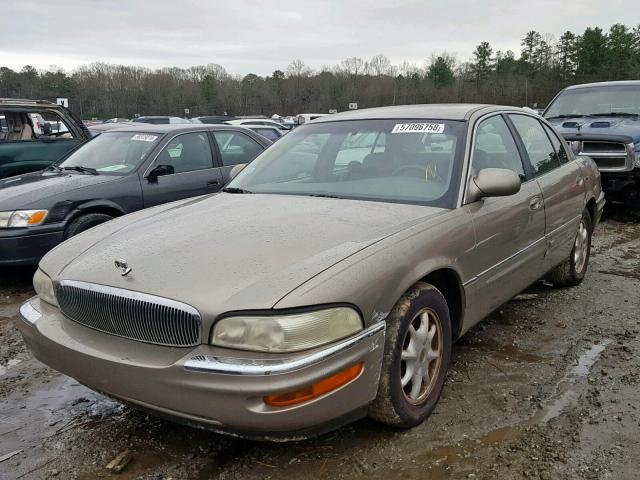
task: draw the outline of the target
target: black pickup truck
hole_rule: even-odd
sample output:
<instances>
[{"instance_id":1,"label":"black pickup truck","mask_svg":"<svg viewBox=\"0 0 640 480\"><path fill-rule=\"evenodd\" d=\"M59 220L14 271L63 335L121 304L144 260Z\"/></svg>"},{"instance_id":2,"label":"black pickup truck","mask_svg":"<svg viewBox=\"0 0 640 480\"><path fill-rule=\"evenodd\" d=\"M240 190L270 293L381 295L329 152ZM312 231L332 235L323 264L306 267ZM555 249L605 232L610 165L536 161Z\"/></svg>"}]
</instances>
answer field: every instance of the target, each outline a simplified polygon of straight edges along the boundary
<instances>
[{"instance_id":1,"label":"black pickup truck","mask_svg":"<svg viewBox=\"0 0 640 480\"><path fill-rule=\"evenodd\" d=\"M640 80L592 83L571 86L561 91L546 108L543 115L563 136L570 144L576 154L591 157L598 166L602 176L603 187L609 198L632 202L640 201Z\"/></svg>"},{"instance_id":2,"label":"black pickup truck","mask_svg":"<svg viewBox=\"0 0 640 480\"><path fill-rule=\"evenodd\" d=\"M43 169L61 158L91 137L90 133L81 121L67 109L52 102L40 100L6 99L0 97L0 179Z\"/></svg>"}]
</instances>

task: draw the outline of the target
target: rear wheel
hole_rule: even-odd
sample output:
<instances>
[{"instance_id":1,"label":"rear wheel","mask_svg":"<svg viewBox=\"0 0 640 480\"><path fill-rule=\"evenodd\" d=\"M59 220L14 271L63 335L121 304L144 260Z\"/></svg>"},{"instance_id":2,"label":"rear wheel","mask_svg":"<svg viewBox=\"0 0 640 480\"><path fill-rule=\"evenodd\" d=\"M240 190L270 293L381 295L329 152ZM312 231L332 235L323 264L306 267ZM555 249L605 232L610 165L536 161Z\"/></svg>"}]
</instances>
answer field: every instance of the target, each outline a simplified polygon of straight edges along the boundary
<instances>
[{"instance_id":1,"label":"rear wheel","mask_svg":"<svg viewBox=\"0 0 640 480\"><path fill-rule=\"evenodd\" d=\"M90 213L83 215L77 217L71 221L65 230L65 239L69 238L93 227L110 220L114 218L110 215L99 213Z\"/></svg>"},{"instance_id":2,"label":"rear wheel","mask_svg":"<svg viewBox=\"0 0 640 480\"><path fill-rule=\"evenodd\" d=\"M585 277L588 267L590 256L592 229L592 220L589 211L585 209L582 215L572 250L568 258L548 274L548 280L557 286L574 286L580 284Z\"/></svg>"},{"instance_id":3,"label":"rear wheel","mask_svg":"<svg viewBox=\"0 0 640 480\"><path fill-rule=\"evenodd\" d=\"M440 397L448 368L451 354L452 334L448 305L442 293L432 285L421 282L412 287L398 302L387 319L385 350L377 396L370 408L369 414L373 419L392 426L407 428L420 424L431 413Z\"/></svg>"}]
</instances>

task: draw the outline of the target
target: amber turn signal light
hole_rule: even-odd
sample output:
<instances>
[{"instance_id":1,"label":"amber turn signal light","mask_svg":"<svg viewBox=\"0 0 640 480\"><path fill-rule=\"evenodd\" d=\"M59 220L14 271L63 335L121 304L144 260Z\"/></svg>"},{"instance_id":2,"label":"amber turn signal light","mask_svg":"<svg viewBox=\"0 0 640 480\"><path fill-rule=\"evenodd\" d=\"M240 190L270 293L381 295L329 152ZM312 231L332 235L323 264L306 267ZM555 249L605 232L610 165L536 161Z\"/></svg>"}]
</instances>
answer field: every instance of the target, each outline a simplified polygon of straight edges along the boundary
<instances>
[{"instance_id":1,"label":"amber turn signal light","mask_svg":"<svg viewBox=\"0 0 640 480\"><path fill-rule=\"evenodd\" d=\"M363 369L363 364L359 363L348 368L307 387L294 391L284 393L268 395L264 397L265 403L270 406L281 407L293 405L313 399L338 388L357 378Z\"/></svg>"},{"instance_id":2,"label":"amber turn signal light","mask_svg":"<svg viewBox=\"0 0 640 480\"><path fill-rule=\"evenodd\" d=\"M28 226L29 225L37 225L41 223L47 215L47 211L40 210L35 212L30 215L27 221Z\"/></svg>"}]
</instances>

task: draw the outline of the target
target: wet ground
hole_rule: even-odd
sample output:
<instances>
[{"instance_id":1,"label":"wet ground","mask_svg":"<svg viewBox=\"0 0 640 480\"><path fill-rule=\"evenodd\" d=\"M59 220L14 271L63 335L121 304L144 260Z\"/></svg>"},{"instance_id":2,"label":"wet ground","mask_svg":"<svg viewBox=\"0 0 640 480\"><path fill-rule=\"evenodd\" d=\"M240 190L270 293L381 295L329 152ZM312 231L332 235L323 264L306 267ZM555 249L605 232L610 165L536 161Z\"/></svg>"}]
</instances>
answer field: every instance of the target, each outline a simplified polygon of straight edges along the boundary
<instances>
[{"instance_id":1,"label":"wet ground","mask_svg":"<svg viewBox=\"0 0 640 480\"><path fill-rule=\"evenodd\" d=\"M596 231L589 275L580 287L569 289L554 289L541 282L509 303L462 338L454 348L453 363L441 401L429 421L409 431L395 431L365 420L314 440L287 444L264 444L235 439L180 426L134 411L91 391L35 361L26 350L14 324L19 303L31 295L29 270L0 271L0 479L190 479L316 479L359 478L393 480L464 478L489 479L638 479L640 467L640 215L621 208L609 211L607 220ZM108 472L106 464L124 450L130 450L133 458L120 475Z\"/></svg>"}]
</instances>

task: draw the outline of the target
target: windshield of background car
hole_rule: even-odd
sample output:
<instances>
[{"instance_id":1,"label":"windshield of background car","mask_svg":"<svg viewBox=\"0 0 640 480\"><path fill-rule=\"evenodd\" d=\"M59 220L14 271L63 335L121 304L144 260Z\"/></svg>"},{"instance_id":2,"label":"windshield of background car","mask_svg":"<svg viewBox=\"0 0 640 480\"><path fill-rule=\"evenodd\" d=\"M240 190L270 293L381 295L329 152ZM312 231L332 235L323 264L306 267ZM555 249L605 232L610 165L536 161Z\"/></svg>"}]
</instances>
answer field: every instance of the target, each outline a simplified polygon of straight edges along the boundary
<instances>
[{"instance_id":1,"label":"windshield of background car","mask_svg":"<svg viewBox=\"0 0 640 480\"><path fill-rule=\"evenodd\" d=\"M422 204L434 206L452 207L457 193L465 127L465 122L433 120L373 120L341 121L311 124L301 127L286 135L247 166L229 185L256 193L289 194Z\"/></svg>"},{"instance_id":2,"label":"windshield of background car","mask_svg":"<svg viewBox=\"0 0 640 480\"><path fill-rule=\"evenodd\" d=\"M560 116L585 116L597 114L631 114L640 115L640 86L622 85L623 86L592 87L564 90L548 108L544 115L545 119Z\"/></svg>"},{"instance_id":3,"label":"windshield of background car","mask_svg":"<svg viewBox=\"0 0 640 480\"><path fill-rule=\"evenodd\" d=\"M136 169L141 165L158 142L160 135L151 133L117 132L105 132L86 143L76 150L62 162L58 166L62 168L77 167L86 167L95 169L99 174L124 175Z\"/></svg>"}]
</instances>

